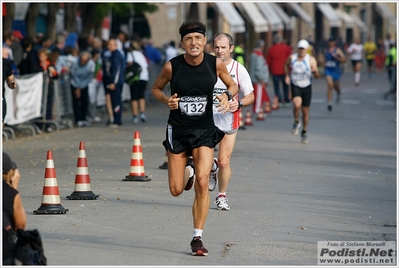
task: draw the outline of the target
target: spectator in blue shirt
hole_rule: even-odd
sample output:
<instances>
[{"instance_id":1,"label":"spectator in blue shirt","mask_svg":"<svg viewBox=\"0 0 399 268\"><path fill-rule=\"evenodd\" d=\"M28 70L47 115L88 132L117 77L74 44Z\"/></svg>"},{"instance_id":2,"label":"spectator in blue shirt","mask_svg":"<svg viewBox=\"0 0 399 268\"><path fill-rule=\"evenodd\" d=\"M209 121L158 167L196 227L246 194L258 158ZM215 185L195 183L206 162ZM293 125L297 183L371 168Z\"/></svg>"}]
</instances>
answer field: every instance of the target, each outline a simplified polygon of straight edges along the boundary
<instances>
[{"instance_id":1,"label":"spectator in blue shirt","mask_svg":"<svg viewBox=\"0 0 399 268\"><path fill-rule=\"evenodd\" d=\"M161 53L154 47L153 46L151 41L147 39L143 39L144 50L144 54L148 60L150 65L153 64L157 64L161 62Z\"/></svg>"},{"instance_id":2,"label":"spectator in blue shirt","mask_svg":"<svg viewBox=\"0 0 399 268\"><path fill-rule=\"evenodd\" d=\"M122 125L122 91L124 82L124 78L125 62L124 57L118 49L116 39L115 37L111 37L108 42L107 46L107 50L103 54L103 63L102 67L103 71L103 83L105 91L106 97L106 101L107 111L109 115L109 119L107 123L110 128L116 128Z\"/></svg>"}]
</instances>

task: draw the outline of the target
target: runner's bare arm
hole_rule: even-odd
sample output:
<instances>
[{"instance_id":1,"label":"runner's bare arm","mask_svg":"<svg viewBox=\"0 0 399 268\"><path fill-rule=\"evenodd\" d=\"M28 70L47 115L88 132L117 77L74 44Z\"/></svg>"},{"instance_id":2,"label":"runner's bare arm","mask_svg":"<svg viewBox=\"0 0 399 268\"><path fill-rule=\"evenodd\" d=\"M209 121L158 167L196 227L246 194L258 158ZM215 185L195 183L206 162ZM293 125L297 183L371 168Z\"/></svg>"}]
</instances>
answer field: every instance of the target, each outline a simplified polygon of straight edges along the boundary
<instances>
[{"instance_id":1,"label":"runner's bare arm","mask_svg":"<svg viewBox=\"0 0 399 268\"><path fill-rule=\"evenodd\" d=\"M290 66L292 56L290 55L287 59L284 65L285 75L285 83L288 85L290 85L291 81L290 83L290 75L289 64Z\"/></svg>"},{"instance_id":2,"label":"runner's bare arm","mask_svg":"<svg viewBox=\"0 0 399 268\"><path fill-rule=\"evenodd\" d=\"M161 70L159 75L154 83L154 84L151 91L154 98L163 103L167 105L173 110L178 108L178 102L181 98L177 98L177 93L170 97L166 96L163 90L167 83L171 80L172 74L172 67L170 62L169 61L164 64L164 65Z\"/></svg>"},{"instance_id":3,"label":"runner's bare arm","mask_svg":"<svg viewBox=\"0 0 399 268\"><path fill-rule=\"evenodd\" d=\"M337 55L339 56L338 60L342 63L345 63L346 61L346 57L342 50L339 48L337 50Z\"/></svg>"},{"instance_id":4,"label":"runner's bare arm","mask_svg":"<svg viewBox=\"0 0 399 268\"><path fill-rule=\"evenodd\" d=\"M226 86L228 91L230 92L232 97L234 97L238 92L238 87L237 85L228 72L225 64L219 59L217 59L216 62L217 72L218 76ZM219 94L221 95L216 95L216 98L218 98L220 102L216 107L220 108L219 111L221 111L225 113L230 110L230 107L229 98L227 94Z\"/></svg>"},{"instance_id":5,"label":"runner's bare arm","mask_svg":"<svg viewBox=\"0 0 399 268\"><path fill-rule=\"evenodd\" d=\"M317 79L320 78L320 74L318 69L317 62L315 58L316 57L311 56L310 58L310 62L311 72L315 75L313 76Z\"/></svg>"}]
</instances>

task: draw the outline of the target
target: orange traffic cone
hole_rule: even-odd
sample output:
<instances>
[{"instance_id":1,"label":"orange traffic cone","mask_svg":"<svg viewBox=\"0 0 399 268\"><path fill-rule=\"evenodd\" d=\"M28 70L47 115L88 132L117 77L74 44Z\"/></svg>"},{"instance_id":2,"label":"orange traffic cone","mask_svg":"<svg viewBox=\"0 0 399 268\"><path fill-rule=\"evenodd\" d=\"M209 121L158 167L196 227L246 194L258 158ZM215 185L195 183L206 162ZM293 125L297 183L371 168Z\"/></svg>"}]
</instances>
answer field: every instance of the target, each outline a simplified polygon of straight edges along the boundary
<instances>
[{"instance_id":1,"label":"orange traffic cone","mask_svg":"<svg viewBox=\"0 0 399 268\"><path fill-rule=\"evenodd\" d=\"M265 104L265 108L264 112L267 113L271 113L271 111L270 102L266 102Z\"/></svg>"},{"instance_id":2,"label":"orange traffic cone","mask_svg":"<svg viewBox=\"0 0 399 268\"><path fill-rule=\"evenodd\" d=\"M42 195L42 201L41 206L36 210L32 212L35 214L64 214L69 210L62 207L60 200L59 192L54 164L52 153L51 151L47 151L47 160L44 179L44 183Z\"/></svg>"},{"instance_id":3,"label":"orange traffic cone","mask_svg":"<svg viewBox=\"0 0 399 268\"><path fill-rule=\"evenodd\" d=\"M249 111L247 111L245 121L245 125L250 126L254 125L252 123L251 112Z\"/></svg>"},{"instance_id":4,"label":"orange traffic cone","mask_svg":"<svg viewBox=\"0 0 399 268\"><path fill-rule=\"evenodd\" d=\"M262 110L260 110L260 111L257 115L257 116L256 120L259 121L264 121L265 120L265 116Z\"/></svg>"},{"instance_id":5,"label":"orange traffic cone","mask_svg":"<svg viewBox=\"0 0 399 268\"><path fill-rule=\"evenodd\" d=\"M272 104L272 110L277 110L279 109L279 105L278 98L276 95L273 99Z\"/></svg>"},{"instance_id":6,"label":"orange traffic cone","mask_svg":"<svg viewBox=\"0 0 399 268\"><path fill-rule=\"evenodd\" d=\"M239 114L239 118L240 124L239 129L246 130L244 119L242 114L242 110L240 108Z\"/></svg>"},{"instance_id":7,"label":"orange traffic cone","mask_svg":"<svg viewBox=\"0 0 399 268\"><path fill-rule=\"evenodd\" d=\"M144 166L144 162L142 152L142 148L140 139L140 135L138 131L137 130L134 134L134 143L132 148L131 165L129 174L126 177L123 181L149 181L152 179L150 179L145 175Z\"/></svg>"},{"instance_id":8,"label":"orange traffic cone","mask_svg":"<svg viewBox=\"0 0 399 268\"><path fill-rule=\"evenodd\" d=\"M91 190L90 180L90 176L88 170L88 166L85 149L84 144L83 142L80 142L79 149L79 154L77 164L77 170L75 178L75 187L74 191L71 195L66 197L67 198L71 200L84 199L95 199L100 195L95 195Z\"/></svg>"}]
</instances>

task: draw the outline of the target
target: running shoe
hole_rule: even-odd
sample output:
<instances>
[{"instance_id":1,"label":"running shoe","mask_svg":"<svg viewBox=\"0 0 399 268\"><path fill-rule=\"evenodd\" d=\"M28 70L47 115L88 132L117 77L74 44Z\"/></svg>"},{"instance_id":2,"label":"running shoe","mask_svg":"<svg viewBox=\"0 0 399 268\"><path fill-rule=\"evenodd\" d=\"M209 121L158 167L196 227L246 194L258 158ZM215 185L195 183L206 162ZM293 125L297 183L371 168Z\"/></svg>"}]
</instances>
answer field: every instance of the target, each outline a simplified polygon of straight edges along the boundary
<instances>
[{"instance_id":1,"label":"running shoe","mask_svg":"<svg viewBox=\"0 0 399 268\"><path fill-rule=\"evenodd\" d=\"M327 108L329 110L327 111L332 111L332 104L329 104Z\"/></svg>"},{"instance_id":2,"label":"running shoe","mask_svg":"<svg viewBox=\"0 0 399 268\"><path fill-rule=\"evenodd\" d=\"M293 135L297 135L299 132L299 130L301 126L301 122L295 123L297 122L294 122L293 127L291 132Z\"/></svg>"},{"instance_id":3,"label":"running shoe","mask_svg":"<svg viewBox=\"0 0 399 268\"><path fill-rule=\"evenodd\" d=\"M113 124L113 120L112 122L109 118L106 123L107 126L111 124Z\"/></svg>"},{"instance_id":4,"label":"running shoe","mask_svg":"<svg viewBox=\"0 0 399 268\"><path fill-rule=\"evenodd\" d=\"M94 116L93 118L94 122L100 122L101 121L101 117L97 116Z\"/></svg>"},{"instance_id":5,"label":"running shoe","mask_svg":"<svg viewBox=\"0 0 399 268\"><path fill-rule=\"evenodd\" d=\"M194 172L193 176L189 178L187 183L184 189L185 190L187 191L191 189L194 183L195 177L195 173L194 162L192 157L189 157L188 159L187 166L191 166L193 168Z\"/></svg>"},{"instance_id":6,"label":"running shoe","mask_svg":"<svg viewBox=\"0 0 399 268\"><path fill-rule=\"evenodd\" d=\"M97 116L95 116L92 118L88 116L86 116L86 120L90 122L97 122L101 121L101 118Z\"/></svg>"},{"instance_id":7,"label":"running shoe","mask_svg":"<svg viewBox=\"0 0 399 268\"><path fill-rule=\"evenodd\" d=\"M216 205L218 210L229 211L230 211L230 207L227 202L228 202L228 200L226 196L221 194L222 195L217 196L215 202L214 202Z\"/></svg>"},{"instance_id":8,"label":"running shoe","mask_svg":"<svg viewBox=\"0 0 399 268\"><path fill-rule=\"evenodd\" d=\"M284 105L285 108L290 108L292 106L291 102L285 102Z\"/></svg>"},{"instance_id":9,"label":"running shoe","mask_svg":"<svg viewBox=\"0 0 399 268\"><path fill-rule=\"evenodd\" d=\"M88 122L90 121L84 120L82 121L84 126L91 127L92 125L92 123Z\"/></svg>"},{"instance_id":10,"label":"running shoe","mask_svg":"<svg viewBox=\"0 0 399 268\"><path fill-rule=\"evenodd\" d=\"M143 123L147 121L147 119L144 113L141 113L140 118L141 118L141 122L143 122Z\"/></svg>"},{"instance_id":11,"label":"running shoe","mask_svg":"<svg viewBox=\"0 0 399 268\"><path fill-rule=\"evenodd\" d=\"M302 133L301 136L302 142L303 144L307 144L308 142L307 138L307 134L306 133Z\"/></svg>"},{"instance_id":12,"label":"running shoe","mask_svg":"<svg viewBox=\"0 0 399 268\"><path fill-rule=\"evenodd\" d=\"M112 128L115 129L120 127L120 125L112 123L108 125L108 128Z\"/></svg>"},{"instance_id":13,"label":"running shoe","mask_svg":"<svg viewBox=\"0 0 399 268\"><path fill-rule=\"evenodd\" d=\"M139 123L139 120L137 116L134 116L132 120L132 123L135 124Z\"/></svg>"},{"instance_id":14,"label":"running shoe","mask_svg":"<svg viewBox=\"0 0 399 268\"><path fill-rule=\"evenodd\" d=\"M216 187L217 183L217 178L219 169L218 165L218 161L215 157L214 160L215 164L216 162L216 166L217 166L215 171L211 170L209 180L209 191L213 191Z\"/></svg>"},{"instance_id":15,"label":"running shoe","mask_svg":"<svg viewBox=\"0 0 399 268\"><path fill-rule=\"evenodd\" d=\"M202 240L200 236L196 236L195 238L194 236L190 244L191 245L192 255L195 256L207 256L208 254L208 250L204 248Z\"/></svg>"},{"instance_id":16,"label":"running shoe","mask_svg":"<svg viewBox=\"0 0 399 268\"><path fill-rule=\"evenodd\" d=\"M168 164L169 163L165 162L163 164L159 166L159 169L168 169Z\"/></svg>"}]
</instances>

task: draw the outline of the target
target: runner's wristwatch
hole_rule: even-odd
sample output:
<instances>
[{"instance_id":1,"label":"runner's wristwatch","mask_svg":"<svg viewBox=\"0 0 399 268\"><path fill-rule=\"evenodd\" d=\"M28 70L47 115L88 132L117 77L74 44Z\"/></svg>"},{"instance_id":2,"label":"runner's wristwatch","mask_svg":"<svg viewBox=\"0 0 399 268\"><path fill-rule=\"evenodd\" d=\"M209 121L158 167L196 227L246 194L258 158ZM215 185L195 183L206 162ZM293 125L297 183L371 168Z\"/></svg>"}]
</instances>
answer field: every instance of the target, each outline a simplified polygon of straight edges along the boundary
<instances>
[{"instance_id":1,"label":"runner's wristwatch","mask_svg":"<svg viewBox=\"0 0 399 268\"><path fill-rule=\"evenodd\" d=\"M241 109L243 106L243 104L241 100L238 100L238 109Z\"/></svg>"},{"instance_id":2,"label":"runner's wristwatch","mask_svg":"<svg viewBox=\"0 0 399 268\"><path fill-rule=\"evenodd\" d=\"M232 98L232 93L230 91L227 90L223 92L226 93L228 97L228 101L230 101Z\"/></svg>"}]
</instances>

